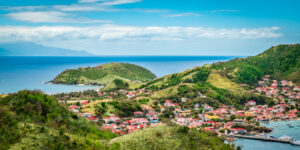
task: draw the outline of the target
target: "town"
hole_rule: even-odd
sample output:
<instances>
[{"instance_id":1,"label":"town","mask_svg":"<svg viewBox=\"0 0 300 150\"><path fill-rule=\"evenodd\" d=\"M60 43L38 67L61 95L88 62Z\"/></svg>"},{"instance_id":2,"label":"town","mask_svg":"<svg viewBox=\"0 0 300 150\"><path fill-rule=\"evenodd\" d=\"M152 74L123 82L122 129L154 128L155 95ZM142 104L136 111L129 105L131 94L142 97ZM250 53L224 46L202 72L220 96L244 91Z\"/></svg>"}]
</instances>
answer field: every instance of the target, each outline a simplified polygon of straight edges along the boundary
<instances>
[{"instance_id":1,"label":"town","mask_svg":"<svg viewBox=\"0 0 300 150\"><path fill-rule=\"evenodd\" d=\"M300 87L295 84L291 81L281 80L283 81L271 80L269 75L266 75L263 80L252 86L251 92L255 92L255 94L264 94L269 97L273 98L276 104L272 106L262 105L257 105L255 100L251 100L245 103L243 109L238 109L233 106L225 105L223 104L215 108L206 104L196 104L191 108L182 108L181 104L187 103L190 99L182 96L180 104L172 101L172 99L167 99L160 103L159 101L155 100L152 101L154 108L146 104L150 99L144 98L152 93L152 90L146 89L141 89L137 91L129 91L122 89L117 91L109 92L97 91L97 96L101 96L104 100L99 100L98 103L91 100L74 101L74 103L69 103L71 100L68 101L69 105L69 109L81 116L84 117L93 122L98 122L100 118L94 113L88 112L84 112L85 108L104 102L110 102L117 98L122 99L131 99L143 96L138 101L142 103L142 110L133 112L132 116L123 118L111 113L105 114L103 118L101 118L103 123L98 127L105 130L110 130L113 132L121 135L139 130L150 126L154 126L162 123L166 123L166 121L190 128L198 128L208 132L213 132L220 135L229 134L258 134L262 132L269 132L272 130L258 125L261 122L266 122L276 120L280 120L297 119L300 115L299 110L300 106L296 102L300 97ZM242 83L243 87L248 88L251 86ZM200 97L205 97L199 91ZM63 103L67 101L59 101Z\"/></svg>"}]
</instances>

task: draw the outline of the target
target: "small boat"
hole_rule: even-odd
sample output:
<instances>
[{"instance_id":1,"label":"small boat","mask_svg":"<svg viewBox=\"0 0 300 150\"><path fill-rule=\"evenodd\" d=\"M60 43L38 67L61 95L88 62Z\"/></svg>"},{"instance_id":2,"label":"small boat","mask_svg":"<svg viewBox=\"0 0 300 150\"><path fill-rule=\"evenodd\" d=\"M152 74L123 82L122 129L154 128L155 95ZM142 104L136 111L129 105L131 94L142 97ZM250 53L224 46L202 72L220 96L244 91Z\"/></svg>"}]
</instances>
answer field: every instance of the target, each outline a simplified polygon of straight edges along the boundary
<instances>
[{"instance_id":1,"label":"small boat","mask_svg":"<svg viewBox=\"0 0 300 150\"><path fill-rule=\"evenodd\" d=\"M287 124L287 126L291 126L291 124Z\"/></svg>"},{"instance_id":2,"label":"small boat","mask_svg":"<svg viewBox=\"0 0 300 150\"><path fill-rule=\"evenodd\" d=\"M277 125L273 126L277 128L278 126Z\"/></svg>"},{"instance_id":3,"label":"small boat","mask_svg":"<svg viewBox=\"0 0 300 150\"><path fill-rule=\"evenodd\" d=\"M296 145L300 145L300 141L293 140L292 142L291 140L291 144Z\"/></svg>"},{"instance_id":4,"label":"small boat","mask_svg":"<svg viewBox=\"0 0 300 150\"><path fill-rule=\"evenodd\" d=\"M284 135L285 136L283 136L278 139L282 140L286 140L291 141L294 139L292 137Z\"/></svg>"},{"instance_id":5,"label":"small boat","mask_svg":"<svg viewBox=\"0 0 300 150\"><path fill-rule=\"evenodd\" d=\"M289 126L289 128L294 128L294 126Z\"/></svg>"},{"instance_id":6,"label":"small boat","mask_svg":"<svg viewBox=\"0 0 300 150\"><path fill-rule=\"evenodd\" d=\"M236 141L235 140L235 139L231 137L228 137L226 140L230 142Z\"/></svg>"}]
</instances>

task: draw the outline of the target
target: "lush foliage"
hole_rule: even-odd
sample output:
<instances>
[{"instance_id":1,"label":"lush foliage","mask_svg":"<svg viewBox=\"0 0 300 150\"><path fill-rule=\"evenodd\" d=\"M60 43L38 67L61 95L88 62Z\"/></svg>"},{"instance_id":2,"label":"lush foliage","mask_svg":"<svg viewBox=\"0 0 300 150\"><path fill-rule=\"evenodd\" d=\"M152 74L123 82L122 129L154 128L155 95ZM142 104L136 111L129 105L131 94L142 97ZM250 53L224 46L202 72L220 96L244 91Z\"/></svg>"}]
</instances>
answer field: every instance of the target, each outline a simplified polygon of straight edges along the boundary
<instances>
[{"instance_id":1,"label":"lush foliage","mask_svg":"<svg viewBox=\"0 0 300 150\"><path fill-rule=\"evenodd\" d=\"M121 63L108 63L110 64L105 64L100 66L94 67L88 67L76 69L69 69L64 71L55 78L52 82L56 83L73 84L95 84L102 85L107 84L111 82L116 79L119 79L135 81L141 81L143 82L152 80L155 76L153 73L146 69L142 67L133 64Z\"/></svg>"},{"instance_id":2,"label":"lush foliage","mask_svg":"<svg viewBox=\"0 0 300 150\"><path fill-rule=\"evenodd\" d=\"M147 150L152 149L175 150L183 150L198 149L200 148L204 150L209 150L213 149L218 150L234 150L234 145L224 144L223 139L218 137L214 134L207 133L199 131L195 129L190 129L186 127L160 125L160 126L149 128L142 130L137 131L131 134L126 135L118 138L112 141L111 144L117 149L125 150L126 149L132 149Z\"/></svg>"},{"instance_id":3,"label":"lush foliage","mask_svg":"<svg viewBox=\"0 0 300 150\"><path fill-rule=\"evenodd\" d=\"M235 59L227 62L214 64L212 67L216 69L224 71L224 73L234 81L241 83L254 83L264 75L269 74L278 79L285 79L300 82L300 77L299 79L300 71L300 44L295 44L293 45L280 45L272 47L264 52L256 56L249 57L241 59Z\"/></svg>"},{"instance_id":4,"label":"lush foliage","mask_svg":"<svg viewBox=\"0 0 300 150\"><path fill-rule=\"evenodd\" d=\"M140 111L141 109L140 105L137 102L133 101L113 101L109 102L103 102L97 105L95 110L97 115L101 116L105 114L106 113L112 113L116 114L121 117L126 117L133 116L133 113L136 111Z\"/></svg>"},{"instance_id":5,"label":"lush foliage","mask_svg":"<svg viewBox=\"0 0 300 150\"><path fill-rule=\"evenodd\" d=\"M97 125L93 124L69 111L62 105L57 102L53 97L46 95L39 91L30 91L24 90L17 93L11 94L5 97L0 100L0 134L0 145L4 149L17 144L20 148L24 144L30 144L39 143L40 148L45 147L56 149L69 149L90 147L84 142L89 142L91 136L100 139L110 139L116 136L110 132L97 130ZM74 136L87 137L85 140L73 139ZM25 140L32 142L30 143L21 143Z\"/></svg>"}]
</instances>

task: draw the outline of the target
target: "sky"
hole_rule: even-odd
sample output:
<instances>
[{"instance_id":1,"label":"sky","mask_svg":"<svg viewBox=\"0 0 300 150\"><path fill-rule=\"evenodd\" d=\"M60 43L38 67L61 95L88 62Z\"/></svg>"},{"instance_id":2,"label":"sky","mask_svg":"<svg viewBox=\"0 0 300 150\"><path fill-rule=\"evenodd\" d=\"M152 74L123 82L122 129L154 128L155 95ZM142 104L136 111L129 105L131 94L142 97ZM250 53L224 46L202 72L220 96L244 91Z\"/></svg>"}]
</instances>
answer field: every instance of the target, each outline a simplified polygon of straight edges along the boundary
<instances>
[{"instance_id":1,"label":"sky","mask_svg":"<svg viewBox=\"0 0 300 150\"><path fill-rule=\"evenodd\" d=\"M70 49L79 51L83 50L96 55L223 55L247 56L258 54L270 47L279 44L294 44L300 42L300 0L2 0L0 3L0 43L7 43L30 42L47 46Z\"/></svg>"}]
</instances>

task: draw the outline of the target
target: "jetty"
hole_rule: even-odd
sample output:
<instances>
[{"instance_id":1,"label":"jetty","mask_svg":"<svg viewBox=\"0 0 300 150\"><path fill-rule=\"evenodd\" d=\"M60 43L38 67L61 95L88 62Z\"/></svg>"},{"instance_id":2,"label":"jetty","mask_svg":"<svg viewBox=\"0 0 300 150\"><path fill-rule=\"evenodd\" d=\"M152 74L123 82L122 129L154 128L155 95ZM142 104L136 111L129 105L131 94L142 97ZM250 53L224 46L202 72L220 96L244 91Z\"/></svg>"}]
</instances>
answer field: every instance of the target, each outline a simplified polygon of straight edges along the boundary
<instances>
[{"instance_id":1,"label":"jetty","mask_svg":"<svg viewBox=\"0 0 300 150\"><path fill-rule=\"evenodd\" d=\"M270 137L258 136L253 136L243 135L233 134L235 135L230 135L232 136L240 138L252 139L256 140L269 141L274 142L287 143L291 143L291 140L283 139L274 138Z\"/></svg>"},{"instance_id":2,"label":"jetty","mask_svg":"<svg viewBox=\"0 0 300 150\"><path fill-rule=\"evenodd\" d=\"M271 142L286 143L300 146L298 143L298 141L296 141L289 139L283 139L271 137L265 136L254 136L244 135L236 134L232 134L230 135L226 135L229 137L235 137L240 138L251 139L256 140L267 141Z\"/></svg>"}]
</instances>

